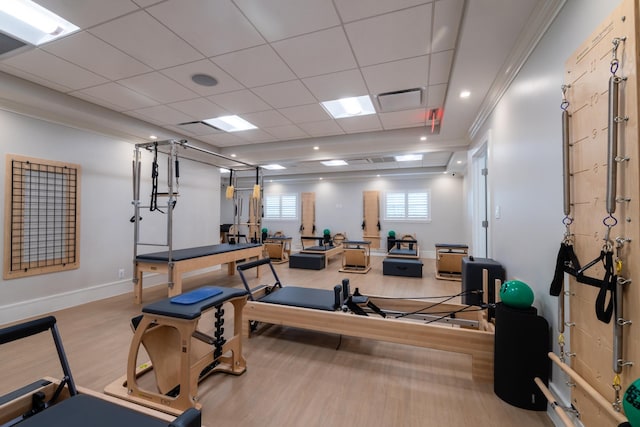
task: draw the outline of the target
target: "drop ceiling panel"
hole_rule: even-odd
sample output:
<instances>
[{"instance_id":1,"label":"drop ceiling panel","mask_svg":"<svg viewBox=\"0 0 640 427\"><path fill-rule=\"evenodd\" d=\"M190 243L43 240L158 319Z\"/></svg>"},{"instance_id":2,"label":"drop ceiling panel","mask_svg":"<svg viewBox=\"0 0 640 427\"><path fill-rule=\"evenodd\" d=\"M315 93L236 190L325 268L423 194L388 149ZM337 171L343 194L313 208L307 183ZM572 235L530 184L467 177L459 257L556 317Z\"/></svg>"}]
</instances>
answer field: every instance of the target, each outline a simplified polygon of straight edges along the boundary
<instances>
[{"instance_id":1,"label":"drop ceiling panel","mask_svg":"<svg viewBox=\"0 0 640 427\"><path fill-rule=\"evenodd\" d=\"M292 123L284 116L276 110L270 110L266 111L244 114L243 118L259 128L268 128L278 126L288 125Z\"/></svg>"},{"instance_id":2,"label":"drop ceiling panel","mask_svg":"<svg viewBox=\"0 0 640 427\"><path fill-rule=\"evenodd\" d=\"M194 99L168 104L170 107L189 115L194 118L202 120L221 116L228 115L228 111L205 98L196 98Z\"/></svg>"},{"instance_id":3,"label":"drop ceiling panel","mask_svg":"<svg viewBox=\"0 0 640 427\"><path fill-rule=\"evenodd\" d=\"M48 52L111 80L115 80L153 71L152 69L144 64L110 45L89 33L85 32L80 32L57 41L45 45L42 49Z\"/></svg>"},{"instance_id":4,"label":"drop ceiling panel","mask_svg":"<svg viewBox=\"0 0 640 427\"><path fill-rule=\"evenodd\" d=\"M266 103L252 92L246 89L244 90L215 95L208 97L209 100L231 112L237 114L241 114L272 109L272 107Z\"/></svg>"},{"instance_id":5,"label":"drop ceiling panel","mask_svg":"<svg viewBox=\"0 0 640 427\"><path fill-rule=\"evenodd\" d=\"M219 147L230 147L245 144L246 142L242 140L232 133L220 132L221 133L207 134L209 135L200 136L199 140L200 139L204 141L215 145Z\"/></svg>"},{"instance_id":6,"label":"drop ceiling panel","mask_svg":"<svg viewBox=\"0 0 640 427\"><path fill-rule=\"evenodd\" d=\"M450 50L455 48L460 23L465 0L441 0L435 2L434 17L434 23L432 45L432 52L437 52L445 50Z\"/></svg>"},{"instance_id":7,"label":"drop ceiling panel","mask_svg":"<svg viewBox=\"0 0 640 427\"><path fill-rule=\"evenodd\" d=\"M267 2L251 0L235 0L236 4L251 21L262 35L269 41L275 41L339 25L340 21L334 8L331 0L274 0Z\"/></svg>"},{"instance_id":8,"label":"drop ceiling panel","mask_svg":"<svg viewBox=\"0 0 640 427\"><path fill-rule=\"evenodd\" d=\"M428 54L430 50L432 8L429 4L346 24L345 28L360 67ZM402 27L402 31L397 30Z\"/></svg>"},{"instance_id":9,"label":"drop ceiling panel","mask_svg":"<svg viewBox=\"0 0 640 427\"><path fill-rule=\"evenodd\" d=\"M368 115L366 116L354 117L339 119L337 120L339 125L344 131L348 133L355 132L364 132L371 131L382 130L382 127L378 118L377 115Z\"/></svg>"},{"instance_id":10,"label":"drop ceiling panel","mask_svg":"<svg viewBox=\"0 0 640 427\"><path fill-rule=\"evenodd\" d=\"M374 16L379 15L396 10L407 8L429 2L424 0L397 0L391 1L369 0L335 0L336 6L343 21L348 22Z\"/></svg>"},{"instance_id":11,"label":"drop ceiling panel","mask_svg":"<svg viewBox=\"0 0 640 427\"><path fill-rule=\"evenodd\" d=\"M197 94L163 75L157 72L154 72L125 79L119 81L120 84L140 93L163 103L167 103L191 99L197 97Z\"/></svg>"},{"instance_id":12,"label":"drop ceiling panel","mask_svg":"<svg viewBox=\"0 0 640 427\"><path fill-rule=\"evenodd\" d=\"M299 124L308 122L323 121L329 120L330 116L326 112L320 105L319 103L315 103L311 104L292 107L283 108L279 110L283 115L293 122Z\"/></svg>"},{"instance_id":13,"label":"drop ceiling panel","mask_svg":"<svg viewBox=\"0 0 640 427\"><path fill-rule=\"evenodd\" d=\"M431 55L431 63L429 75L429 85L443 84L448 82L454 53L453 50L446 51L435 53Z\"/></svg>"},{"instance_id":14,"label":"drop ceiling panel","mask_svg":"<svg viewBox=\"0 0 640 427\"><path fill-rule=\"evenodd\" d=\"M160 105L156 106L150 107L144 109L140 109L128 113L136 113L148 117L155 123L162 125L168 124L169 125L173 125L194 120L194 117L188 115L164 105Z\"/></svg>"},{"instance_id":15,"label":"drop ceiling panel","mask_svg":"<svg viewBox=\"0 0 640 427\"><path fill-rule=\"evenodd\" d=\"M235 132L238 138L246 142L260 143L273 141L277 139L269 133L263 130L259 129L250 130L241 132Z\"/></svg>"},{"instance_id":16,"label":"drop ceiling panel","mask_svg":"<svg viewBox=\"0 0 640 427\"><path fill-rule=\"evenodd\" d=\"M368 93L367 87L359 70L356 69L307 78L302 80L305 85L320 102L353 96L360 96Z\"/></svg>"},{"instance_id":17,"label":"drop ceiling panel","mask_svg":"<svg viewBox=\"0 0 640 427\"><path fill-rule=\"evenodd\" d=\"M159 104L158 102L148 97L116 83L105 84L85 89L72 94L79 97L87 96L99 99L107 103L118 106L117 111L134 110Z\"/></svg>"},{"instance_id":18,"label":"drop ceiling panel","mask_svg":"<svg viewBox=\"0 0 640 427\"><path fill-rule=\"evenodd\" d=\"M251 24L235 6L233 2L222 0L189 0L189 7L185 7L185 0L171 0L149 8L148 12L196 49L208 57L263 44L264 40Z\"/></svg>"},{"instance_id":19,"label":"drop ceiling panel","mask_svg":"<svg viewBox=\"0 0 640 427\"><path fill-rule=\"evenodd\" d=\"M427 89L427 100L426 107L437 108L445 105L445 100L447 88L447 84L442 84L440 85L429 86Z\"/></svg>"},{"instance_id":20,"label":"drop ceiling panel","mask_svg":"<svg viewBox=\"0 0 640 427\"><path fill-rule=\"evenodd\" d=\"M336 121L332 120L327 120L323 121L302 123L298 123L299 127L308 134L313 137L320 137L336 135L340 135L345 133L343 129L338 125Z\"/></svg>"},{"instance_id":21,"label":"drop ceiling panel","mask_svg":"<svg viewBox=\"0 0 640 427\"><path fill-rule=\"evenodd\" d=\"M192 123L181 125L176 126L179 132L187 131L191 133L196 136L209 135L213 133L217 133L221 132L201 122L197 123Z\"/></svg>"},{"instance_id":22,"label":"drop ceiling panel","mask_svg":"<svg viewBox=\"0 0 640 427\"><path fill-rule=\"evenodd\" d=\"M276 51L280 55L299 78L307 77L351 69L357 66L350 47L341 26L277 42L272 45Z\"/></svg>"},{"instance_id":23,"label":"drop ceiling panel","mask_svg":"<svg viewBox=\"0 0 640 427\"><path fill-rule=\"evenodd\" d=\"M28 81L30 81L63 93L68 93L71 89L65 86L59 84L34 75L17 68L11 66L5 63L0 62L0 70L18 77Z\"/></svg>"},{"instance_id":24,"label":"drop ceiling panel","mask_svg":"<svg viewBox=\"0 0 640 427\"><path fill-rule=\"evenodd\" d=\"M291 124L282 126L270 127L265 129L268 133L279 139L296 139L309 137L303 130L296 126Z\"/></svg>"},{"instance_id":25,"label":"drop ceiling panel","mask_svg":"<svg viewBox=\"0 0 640 427\"><path fill-rule=\"evenodd\" d=\"M385 63L362 68L362 73L368 87L372 93L377 94L405 89L426 87L428 83L429 71L429 55L425 55L417 57Z\"/></svg>"},{"instance_id":26,"label":"drop ceiling panel","mask_svg":"<svg viewBox=\"0 0 640 427\"><path fill-rule=\"evenodd\" d=\"M212 61L223 69L228 73L234 76L236 80L248 87L253 87L266 85L285 81L295 79L295 75L270 46L266 45L256 47L219 56L212 58Z\"/></svg>"},{"instance_id":27,"label":"drop ceiling panel","mask_svg":"<svg viewBox=\"0 0 640 427\"><path fill-rule=\"evenodd\" d=\"M74 24L82 28L87 28L137 10L138 6L130 0L84 0L80 1L60 0L37 0L37 3L63 17Z\"/></svg>"},{"instance_id":28,"label":"drop ceiling panel","mask_svg":"<svg viewBox=\"0 0 640 427\"><path fill-rule=\"evenodd\" d=\"M39 49L34 49L24 53L8 57L1 62L43 79L51 81L71 89L76 90L108 82L106 79L94 73Z\"/></svg>"},{"instance_id":29,"label":"drop ceiling panel","mask_svg":"<svg viewBox=\"0 0 640 427\"><path fill-rule=\"evenodd\" d=\"M255 88L253 90L258 96L271 105L276 108L281 108L309 104L315 102L316 100L313 96L299 80L294 80L287 82L281 83Z\"/></svg>"},{"instance_id":30,"label":"drop ceiling panel","mask_svg":"<svg viewBox=\"0 0 640 427\"><path fill-rule=\"evenodd\" d=\"M221 93L239 90L245 88L222 69L207 59L162 70L161 73L167 76L196 93L200 95L205 96ZM191 78L195 74L206 74L215 78L219 82L214 86L204 86L194 83Z\"/></svg>"},{"instance_id":31,"label":"drop ceiling panel","mask_svg":"<svg viewBox=\"0 0 640 427\"><path fill-rule=\"evenodd\" d=\"M144 11L140 11L103 24L89 30L93 34L112 45L155 69L160 69L202 59L202 55L192 47Z\"/></svg>"},{"instance_id":32,"label":"drop ceiling panel","mask_svg":"<svg viewBox=\"0 0 640 427\"><path fill-rule=\"evenodd\" d=\"M414 109L401 111L382 113L379 114L382 125L384 129L392 129L408 127L424 126L425 122L426 112L426 108L420 108L418 109Z\"/></svg>"}]
</instances>

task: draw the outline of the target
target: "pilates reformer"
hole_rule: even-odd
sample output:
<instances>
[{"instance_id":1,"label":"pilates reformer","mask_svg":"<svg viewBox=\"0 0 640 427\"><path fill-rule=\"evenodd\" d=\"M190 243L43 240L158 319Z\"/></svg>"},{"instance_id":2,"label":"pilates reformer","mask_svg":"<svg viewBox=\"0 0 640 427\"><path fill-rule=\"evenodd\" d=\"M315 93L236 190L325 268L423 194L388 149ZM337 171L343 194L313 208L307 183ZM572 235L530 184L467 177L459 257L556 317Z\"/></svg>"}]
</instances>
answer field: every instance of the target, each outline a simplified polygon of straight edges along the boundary
<instances>
[{"instance_id":1,"label":"pilates reformer","mask_svg":"<svg viewBox=\"0 0 640 427\"><path fill-rule=\"evenodd\" d=\"M342 244L335 244L333 240L328 234L324 236L301 236L301 242L302 246L301 253L320 254L324 255L325 264L325 268L328 267L329 258L343 253L343 248ZM311 246L308 245L309 242L318 243ZM305 241L307 244L305 247Z\"/></svg>"},{"instance_id":2,"label":"pilates reformer","mask_svg":"<svg viewBox=\"0 0 640 427\"><path fill-rule=\"evenodd\" d=\"M144 306L141 315L131 320L134 333L129 351L126 374L109 385L104 390L107 394L164 412L175 414L192 407L200 409L201 405L198 401L198 384L211 374L221 372L240 376L246 369L246 362L242 354L241 330L242 312L248 296L243 289L203 287L176 297L166 299ZM229 303L233 308L234 324L233 336L227 339L224 335L225 303ZM213 337L199 329L202 316L208 311L214 311ZM150 372L154 373L156 390L150 390L143 385L143 377ZM151 360L138 365L138 355L142 345Z\"/></svg>"},{"instance_id":3,"label":"pilates reformer","mask_svg":"<svg viewBox=\"0 0 640 427\"><path fill-rule=\"evenodd\" d=\"M419 246L417 241L414 236L410 235L405 235L400 239L395 239L393 246L388 249L387 257L398 258L419 258Z\"/></svg>"},{"instance_id":4,"label":"pilates reformer","mask_svg":"<svg viewBox=\"0 0 640 427\"><path fill-rule=\"evenodd\" d=\"M429 303L415 299L392 298L361 295L357 290L352 294L349 288L349 280L345 279L331 290L282 285L273 266L267 258L243 264L237 267L249 297L243 313L243 333L246 337L257 331L260 324L287 326L317 331L443 350L471 355L472 373L474 380L491 381L493 376L494 332L484 329L479 314L482 310L476 307L446 303L455 296L450 296L439 302ZM244 272L262 265L269 265L275 281L273 285L261 285L251 289ZM441 321L450 325L434 324Z\"/></svg>"},{"instance_id":5,"label":"pilates reformer","mask_svg":"<svg viewBox=\"0 0 640 427\"><path fill-rule=\"evenodd\" d=\"M197 427L201 425L201 415L199 410L192 408L187 409L177 417L115 399L78 386L75 384L57 326L55 317L49 316L0 329L0 344L4 344L45 332L50 330L64 376L60 379L52 378L44 378L31 383L0 398L0 425L7 427L17 425L21 427L102 427L125 426L150 427Z\"/></svg>"},{"instance_id":6,"label":"pilates reformer","mask_svg":"<svg viewBox=\"0 0 640 427\"><path fill-rule=\"evenodd\" d=\"M338 270L341 272L366 274L371 269L370 262L370 253L371 241L356 241L346 240L342 242L343 250L342 267Z\"/></svg>"}]
</instances>

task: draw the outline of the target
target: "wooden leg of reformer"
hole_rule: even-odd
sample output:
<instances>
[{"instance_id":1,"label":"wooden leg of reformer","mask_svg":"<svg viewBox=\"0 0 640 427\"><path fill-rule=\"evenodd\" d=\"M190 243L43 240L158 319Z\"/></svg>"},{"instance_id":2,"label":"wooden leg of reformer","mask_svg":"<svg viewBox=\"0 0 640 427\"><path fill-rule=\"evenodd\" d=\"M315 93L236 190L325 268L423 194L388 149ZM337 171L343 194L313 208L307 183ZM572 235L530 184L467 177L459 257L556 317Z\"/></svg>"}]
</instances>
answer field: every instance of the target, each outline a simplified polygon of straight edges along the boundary
<instances>
[{"instance_id":1,"label":"wooden leg of reformer","mask_svg":"<svg viewBox=\"0 0 640 427\"><path fill-rule=\"evenodd\" d=\"M142 304L143 277L143 273L138 267L136 263L134 266L134 275L133 273L134 281L134 300L135 304Z\"/></svg>"}]
</instances>

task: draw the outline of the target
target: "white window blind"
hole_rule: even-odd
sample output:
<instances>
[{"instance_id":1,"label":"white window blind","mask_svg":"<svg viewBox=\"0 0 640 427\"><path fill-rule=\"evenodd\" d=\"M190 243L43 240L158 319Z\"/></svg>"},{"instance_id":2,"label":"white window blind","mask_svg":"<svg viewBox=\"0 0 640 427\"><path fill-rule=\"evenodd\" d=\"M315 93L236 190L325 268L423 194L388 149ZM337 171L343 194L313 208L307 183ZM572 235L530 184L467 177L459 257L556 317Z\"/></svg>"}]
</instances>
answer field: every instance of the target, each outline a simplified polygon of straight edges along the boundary
<instances>
[{"instance_id":1,"label":"white window blind","mask_svg":"<svg viewBox=\"0 0 640 427\"><path fill-rule=\"evenodd\" d=\"M264 202L264 214L266 219L297 219L297 194L282 194L280 195L265 195Z\"/></svg>"},{"instance_id":2,"label":"white window blind","mask_svg":"<svg viewBox=\"0 0 640 427\"><path fill-rule=\"evenodd\" d=\"M426 191L389 192L387 192L385 198L385 219L390 220L419 220L426 221L430 220L430 191Z\"/></svg>"}]
</instances>

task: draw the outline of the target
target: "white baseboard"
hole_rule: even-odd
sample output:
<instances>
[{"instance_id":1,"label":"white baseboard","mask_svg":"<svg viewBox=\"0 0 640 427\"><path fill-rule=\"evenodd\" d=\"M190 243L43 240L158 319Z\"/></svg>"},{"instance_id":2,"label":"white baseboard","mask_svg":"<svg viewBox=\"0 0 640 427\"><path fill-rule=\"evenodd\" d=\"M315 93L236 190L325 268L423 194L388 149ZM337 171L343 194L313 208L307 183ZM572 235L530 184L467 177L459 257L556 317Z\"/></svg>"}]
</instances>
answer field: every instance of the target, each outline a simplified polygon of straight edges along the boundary
<instances>
[{"instance_id":1,"label":"white baseboard","mask_svg":"<svg viewBox=\"0 0 640 427\"><path fill-rule=\"evenodd\" d=\"M34 317L46 315L56 311L95 301L124 294L131 293L133 299L133 289L132 278L125 279L52 295L32 299L4 305L0 305L0 325L6 324ZM153 273L144 276L144 288L152 287L166 282L166 275ZM191 277L220 269L220 265L184 274L183 278Z\"/></svg>"}]
</instances>

